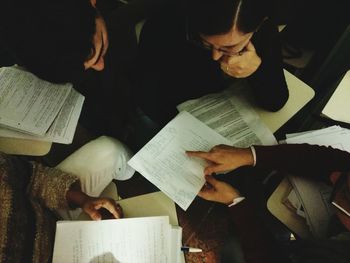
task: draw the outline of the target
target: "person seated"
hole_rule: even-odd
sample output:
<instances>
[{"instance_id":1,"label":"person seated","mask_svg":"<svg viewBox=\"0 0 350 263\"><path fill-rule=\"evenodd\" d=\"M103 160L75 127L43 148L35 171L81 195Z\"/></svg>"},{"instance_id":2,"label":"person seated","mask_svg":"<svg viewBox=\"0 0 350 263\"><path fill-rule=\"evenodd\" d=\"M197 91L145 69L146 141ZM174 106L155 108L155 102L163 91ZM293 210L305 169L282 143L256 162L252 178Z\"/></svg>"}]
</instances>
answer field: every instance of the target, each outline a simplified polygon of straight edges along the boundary
<instances>
[{"instance_id":1,"label":"person seated","mask_svg":"<svg viewBox=\"0 0 350 263\"><path fill-rule=\"evenodd\" d=\"M146 21L141 31L133 94L141 110L154 121L163 125L176 115L176 105L190 99L197 98L206 94L221 91L229 86L227 80L245 78L249 82L258 104L263 108L270 111L277 111L282 108L288 99L288 91L283 72L281 49L277 27L272 16L273 9L268 1L250 0L187 0L169 4L167 9Z\"/></svg>"},{"instance_id":2,"label":"person seated","mask_svg":"<svg viewBox=\"0 0 350 263\"><path fill-rule=\"evenodd\" d=\"M80 123L95 135L109 135L121 139L125 137L127 121L132 107L129 91L129 81L125 72L135 51L136 43L133 26L143 15L141 8L134 5L124 5L120 1L104 0L61 0L35 0L30 2L23 0L3 0L0 12L0 21L1 45L12 58L13 63L20 65L40 78L55 83L73 83L75 89L85 96L85 100L80 119ZM5 62L0 61L0 66Z\"/></svg>"},{"instance_id":3,"label":"person seated","mask_svg":"<svg viewBox=\"0 0 350 263\"><path fill-rule=\"evenodd\" d=\"M86 144L71 155L55 168L46 167L38 163L26 161L19 157L0 153L0 224L1 228L0 243L0 263L17 262L51 262L55 233L55 224L62 214L64 219L75 219L83 210L94 220L100 220L105 212L112 218L121 218L123 214L122 208L112 199L98 197L102 191L113 179L129 179L135 171L126 164L130 156L130 151L117 140L103 136Z\"/></svg>"},{"instance_id":4,"label":"person seated","mask_svg":"<svg viewBox=\"0 0 350 263\"><path fill-rule=\"evenodd\" d=\"M204 170L207 183L198 195L204 199L221 203L229 206L229 212L233 224L237 226L235 230L244 254L245 262L249 263L256 262L333 262L350 262L350 254L349 250L350 240L350 153L328 147L303 144L297 145L288 144L275 146L255 146L251 148L237 148L225 145L216 146L208 152L200 152L190 151L186 153L190 156L202 158L210 163ZM303 241L299 240L286 249L276 242L261 221L257 219L253 206L241 195L239 191L229 184L215 179L212 174L234 170L243 166L254 166L258 168L264 168L273 169L309 178L313 180L327 182L333 186L333 193L330 201L334 206L339 225L341 226L340 230L327 240L313 240ZM331 221L334 225L338 222ZM233 258L230 262L236 262Z\"/></svg>"}]
</instances>

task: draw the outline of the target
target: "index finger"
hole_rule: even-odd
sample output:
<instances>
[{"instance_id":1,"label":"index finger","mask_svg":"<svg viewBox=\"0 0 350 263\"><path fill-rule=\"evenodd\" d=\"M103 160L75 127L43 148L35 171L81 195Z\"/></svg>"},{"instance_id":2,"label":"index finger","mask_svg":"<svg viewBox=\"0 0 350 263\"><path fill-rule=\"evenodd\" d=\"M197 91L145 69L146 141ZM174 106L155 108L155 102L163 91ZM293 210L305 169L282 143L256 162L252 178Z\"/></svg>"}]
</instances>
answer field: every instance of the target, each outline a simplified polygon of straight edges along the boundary
<instances>
[{"instance_id":1,"label":"index finger","mask_svg":"<svg viewBox=\"0 0 350 263\"><path fill-rule=\"evenodd\" d=\"M207 152L199 151L186 151L186 154L191 157L198 157L206 160L213 161L213 158L211 157L211 153Z\"/></svg>"}]
</instances>

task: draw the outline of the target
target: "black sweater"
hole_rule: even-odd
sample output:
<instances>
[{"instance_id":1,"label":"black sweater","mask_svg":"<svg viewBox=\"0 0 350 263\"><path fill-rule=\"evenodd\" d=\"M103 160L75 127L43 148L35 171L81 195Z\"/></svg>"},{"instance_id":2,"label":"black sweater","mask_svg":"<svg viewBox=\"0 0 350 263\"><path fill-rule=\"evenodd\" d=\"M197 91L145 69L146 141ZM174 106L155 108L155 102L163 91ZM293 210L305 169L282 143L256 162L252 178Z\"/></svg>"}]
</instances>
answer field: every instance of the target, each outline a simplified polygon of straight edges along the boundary
<instances>
[{"instance_id":1,"label":"black sweater","mask_svg":"<svg viewBox=\"0 0 350 263\"><path fill-rule=\"evenodd\" d=\"M212 60L211 53L196 46L186 41L186 20L183 12L173 10L148 19L143 28L140 38L139 51L134 89L134 96L143 111L157 122L164 124L176 115L176 105L189 99L197 98L206 94L221 91L227 87L227 82L218 62ZM288 91L283 72L280 43L278 37L277 28L269 18L254 35L251 40L263 62L257 71L247 78L253 90L257 103L266 110L277 111L288 101Z\"/></svg>"}]
</instances>

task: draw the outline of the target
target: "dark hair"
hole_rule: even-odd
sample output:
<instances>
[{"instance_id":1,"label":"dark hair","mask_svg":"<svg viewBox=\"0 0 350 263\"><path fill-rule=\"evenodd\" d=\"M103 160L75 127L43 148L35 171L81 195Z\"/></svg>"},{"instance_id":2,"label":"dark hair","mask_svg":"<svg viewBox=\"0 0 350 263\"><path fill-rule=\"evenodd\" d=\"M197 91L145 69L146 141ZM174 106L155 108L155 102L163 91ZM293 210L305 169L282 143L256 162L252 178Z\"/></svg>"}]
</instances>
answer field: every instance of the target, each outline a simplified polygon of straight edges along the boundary
<instances>
[{"instance_id":1,"label":"dark hair","mask_svg":"<svg viewBox=\"0 0 350 263\"><path fill-rule=\"evenodd\" d=\"M192 31L206 35L214 35L228 33L233 26L235 21L238 30L244 33L254 32L259 26L265 17L267 17L270 6L266 0L192 0L188 0L187 14L189 25Z\"/></svg>"},{"instance_id":2,"label":"dark hair","mask_svg":"<svg viewBox=\"0 0 350 263\"><path fill-rule=\"evenodd\" d=\"M84 71L84 62L90 53L93 47L93 38L96 28L95 20L97 15L96 9L91 4L89 0L35 0L31 1L23 0L6 0L5 9L6 14L0 13L6 18L1 20L2 26L1 32L5 43L12 52L15 58L16 63L20 64L39 77L52 82L75 82L80 78Z\"/></svg>"}]
</instances>

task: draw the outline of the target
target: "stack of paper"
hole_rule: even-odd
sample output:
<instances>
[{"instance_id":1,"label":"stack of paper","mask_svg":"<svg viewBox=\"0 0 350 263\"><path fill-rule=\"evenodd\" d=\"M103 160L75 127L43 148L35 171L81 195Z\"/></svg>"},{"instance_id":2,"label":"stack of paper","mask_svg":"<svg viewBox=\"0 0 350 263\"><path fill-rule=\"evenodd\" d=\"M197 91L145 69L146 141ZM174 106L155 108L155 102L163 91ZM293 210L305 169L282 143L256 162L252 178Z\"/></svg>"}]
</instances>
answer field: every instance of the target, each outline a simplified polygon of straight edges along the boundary
<instances>
[{"instance_id":1,"label":"stack of paper","mask_svg":"<svg viewBox=\"0 0 350 263\"><path fill-rule=\"evenodd\" d=\"M119 262L136 263L181 263L181 241L182 229L179 227L174 227L169 224L169 218L165 216L161 217L155 217L133 218L112 220L92 221L59 221L57 225L53 257L53 263L80 263L111 262L115 263Z\"/></svg>"},{"instance_id":2,"label":"stack of paper","mask_svg":"<svg viewBox=\"0 0 350 263\"><path fill-rule=\"evenodd\" d=\"M34 75L24 70L17 67L2 67L0 70L0 124L0 136L4 137L30 139L34 140L49 141L61 143L71 143L73 138L84 100L83 96L73 89L71 84L55 84L39 79Z\"/></svg>"},{"instance_id":3,"label":"stack of paper","mask_svg":"<svg viewBox=\"0 0 350 263\"><path fill-rule=\"evenodd\" d=\"M296 213L306 218L306 221L313 236L317 238L327 238L329 220L334 212L329 201L332 189L331 187L323 183L317 182L304 178L292 175L287 177L294 188L288 197L288 204L292 204L296 209ZM323 129L286 135L286 143L291 144L295 144L306 143L315 145L328 146L345 151L350 152L350 130L337 126L333 126Z\"/></svg>"},{"instance_id":4,"label":"stack of paper","mask_svg":"<svg viewBox=\"0 0 350 263\"><path fill-rule=\"evenodd\" d=\"M324 108L321 113L321 115L337 121L348 123L350 123L350 102L349 104L350 98L350 70L347 72L338 86L330 99Z\"/></svg>"},{"instance_id":5,"label":"stack of paper","mask_svg":"<svg viewBox=\"0 0 350 263\"><path fill-rule=\"evenodd\" d=\"M242 82L237 82L236 84L220 93L206 95L200 98L187 101L177 106L178 111L186 111L229 140L230 140L232 144L238 147L247 147L253 145L269 145L278 144L272 133L263 122L247 100L249 96L247 88Z\"/></svg>"},{"instance_id":6,"label":"stack of paper","mask_svg":"<svg viewBox=\"0 0 350 263\"><path fill-rule=\"evenodd\" d=\"M330 146L337 149L350 152L350 130L343 128L339 126L333 126L318 130L303 132L301 133L287 134L286 137L287 138L285 142L289 144L297 143L306 143L316 145Z\"/></svg>"}]
</instances>

